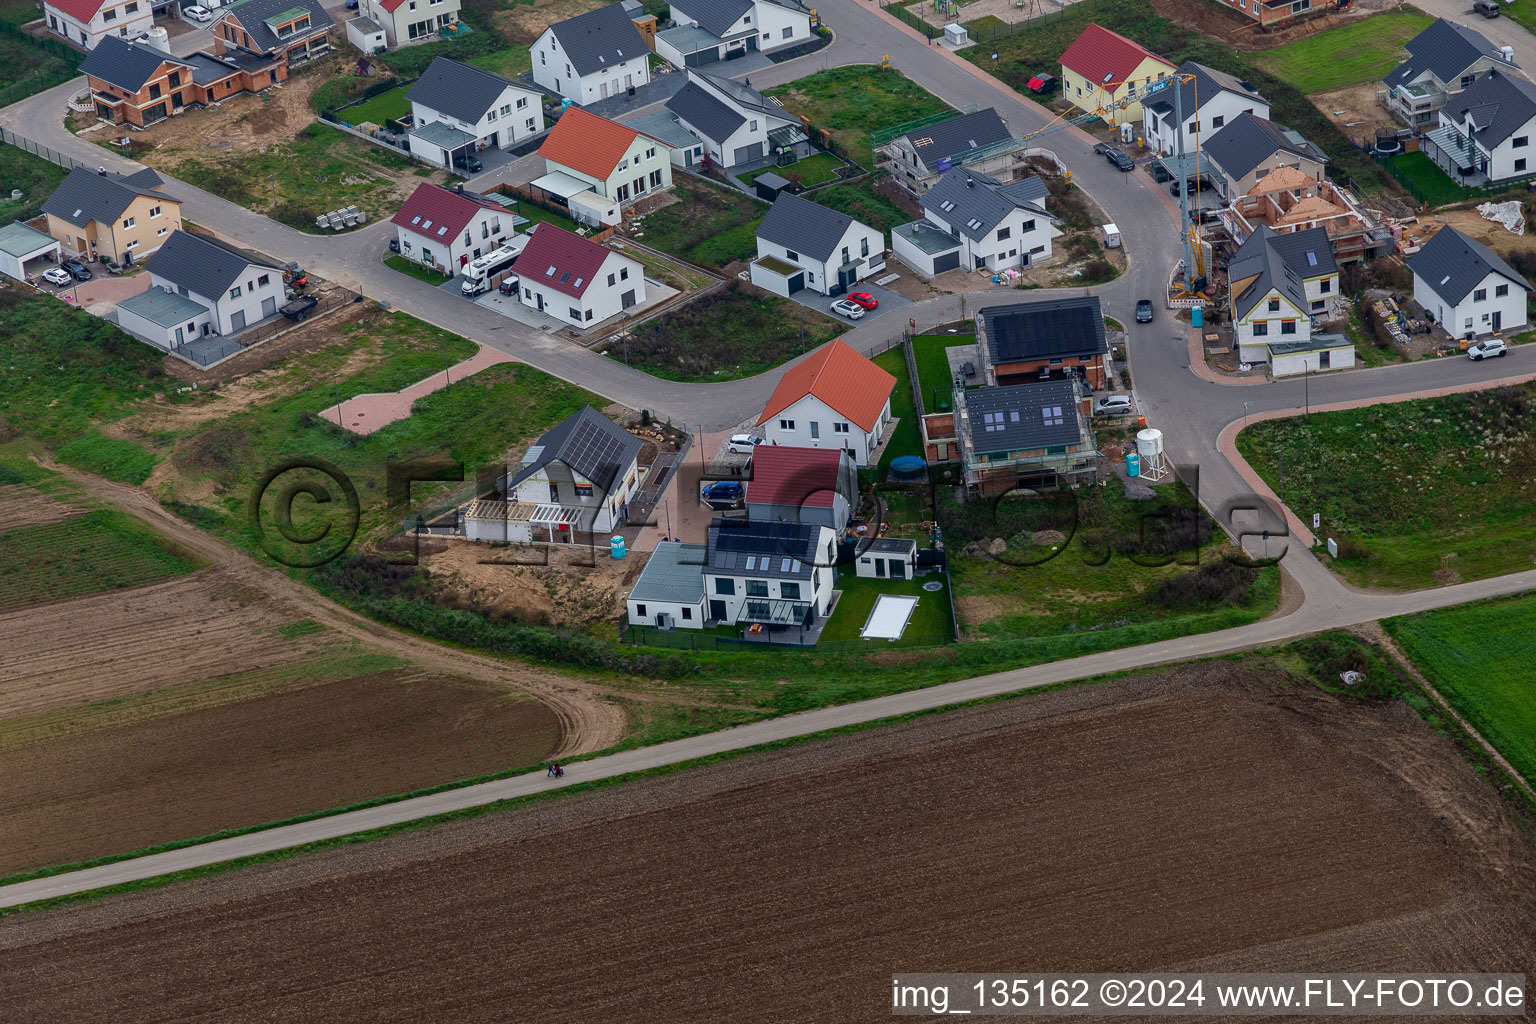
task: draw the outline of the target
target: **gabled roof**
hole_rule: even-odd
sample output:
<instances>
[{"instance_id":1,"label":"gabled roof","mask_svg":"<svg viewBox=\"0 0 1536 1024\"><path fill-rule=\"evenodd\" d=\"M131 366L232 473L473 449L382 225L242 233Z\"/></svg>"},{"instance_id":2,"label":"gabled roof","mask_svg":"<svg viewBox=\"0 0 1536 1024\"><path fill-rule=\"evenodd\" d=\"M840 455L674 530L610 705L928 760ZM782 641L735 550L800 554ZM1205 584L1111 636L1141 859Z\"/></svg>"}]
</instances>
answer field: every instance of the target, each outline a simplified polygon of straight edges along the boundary
<instances>
[{"instance_id":1,"label":"gabled roof","mask_svg":"<svg viewBox=\"0 0 1536 1024\"><path fill-rule=\"evenodd\" d=\"M1096 24L1089 24L1061 56L1060 64L1077 73L1093 84L1120 83L1130 78L1142 61L1149 58L1162 63L1172 70L1174 65L1134 41Z\"/></svg>"},{"instance_id":2,"label":"gabled roof","mask_svg":"<svg viewBox=\"0 0 1536 1024\"><path fill-rule=\"evenodd\" d=\"M819 548L818 544L826 527L811 523L716 519L709 530L706 572L724 575L747 576L755 578L808 579L817 567L832 565L835 554Z\"/></svg>"},{"instance_id":3,"label":"gabled roof","mask_svg":"<svg viewBox=\"0 0 1536 1024\"><path fill-rule=\"evenodd\" d=\"M451 116L465 123L474 124L496 105L503 93L509 86L525 92L531 92L492 72L438 55L406 93L407 100Z\"/></svg>"},{"instance_id":4,"label":"gabled roof","mask_svg":"<svg viewBox=\"0 0 1536 1024\"><path fill-rule=\"evenodd\" d=\"M667 101L666 108L704 138L719 144L727 139L747 121L746 117L729 106L696 82L691 80Z\"/></svg>"},{"instance_id":5,"label":"gabled roof","mask_svg":"<svg viewBox=\"0 0 1536 1024\"><path fill-rule=\"evenodd\" d=\"M225 16L234 15L251 38L256 47L265 53L288 46L297 38L328 29L335 23L319 0L236 0L218 10L215 24ZM279 39L268 21L284 20L297 9L302 9L310 15L310 28L303 33Z\"/></svg>"},{"instance_id":6,"label":"gabled roof","mask_svg":"<svg viewBox=\"0 0 1536 1024\"><path fill-rule=\"evenodd\" d=\"M696 21L705 29L716 36L722 36L745 14L754 8L753 0L682 0L673 6L672 18L677 21L679 12Z\"/></svg>"},{"instance_id":7,"label":"gabled roof","mask_svg":"<svg viewBox=\"0 0 1536 1024\"><path fill-rule=\"evenodd\" d=\"M957 167L945 174L918 200L921 206L973 240L981 240L1011 214L1017 211L1048 218L1052 216L1038 204L1049 192L1037 175L1005 185L991 176Z\"/></svg>"},{"instance_id":8,"label":"gabled roof","mask_svg":"<svg viewBox=\"0 0 1536 1024\"><path fill-rule=\"evenodd\" d=\"M1442 120L1460 124L1469 116L1475 127L1472 136L1479 144L1491 150L1519 131L1536 116L1536 85L1515 74L1492 69L1480 77L1461 93L1452 96L1440 113Z\"/></svg>"},{"instance_id":9,"label":"gabled roof","mask_svg":"<svg viewBox=\"0 0 1536 1024\"><path fill-rule=\"evenodd\" d=\"M1251 83L1194 61L1187 61L1178 68L1178 74L1193 77L1158 93L1144 105L1169 116L1177 109L1173 89L1177 88L1181 94L1178 100L1186 119L1195 114L1198 109L1224 92L1251 99L1268 107L1268 102Z\"/></svg>"},{"instance_id":10,"label":"gabled roof","mask_svg":"<svg viewBox=\"0 0 1536 1024\"><path fill-rule=\"evenodd\" d=\"M541 436L525 457L525 461L510 481L509 488L514 487L553 461L558 461L572 469L607 494L615 489L615 484L636 460L642 448L642 441L590 406L584 406Z\"/></svg>"},{"instance_id":11,"label":"gabled roof","mask_svg":"<svg viewBox=\"0 0 1536 1024\"><path fill-rule=\"evenodd\" d=\"M1499 274L1529 291L1532 287L1524 278L1488 247L1447 225L1441 228L1407 263L1409 268L1449 305L1459 304L1489 273Z\"/></svg>"},{"instance_id":12,"label":"gabled roof","mask_svg":"<svg viewBox=\"0 0 1536 1024\"><path fill-rule=\"evenodd\" d=\"M500 205L474 192L461 191L430 183L421 183L391 219L392 223L424 237L448 244L454 237L467 229L476 215L484 210L503 210Z\"/></svg>"},{"instance_id":13,"label":"gabled roof","mask_svg":"<svg viewBox=\"0 0 1536 1024\"><path fill-rule=\"evenodd\" d=\"M628 599L642 603L650 602L695 605L704 599L704 579L702 571L707 555L707 545L669 540L657 544L639 577L628 595Z\"/></svg>"},{"instance_id":14,"label":"gabled roof","mask_svg":"<svg viewBox=\"0 0 1536 1024\"><path fill-rule=\"evenodd\" d=\"M1072 379L1063 377L1014 385L986 387L968 390L964 397L972 447L977 453L1013 452L1079 444L1083 441L1082 427L1077 413L1075 384Z\"/></svg>"},{"instance_id":15,"label":"gabled roof","mask_svg":"<svg viewBox=\"0 0 1536 1024\"><path fill-rule=\"evenodd\" d=\"M601 180L606 180L637 138L645 134L635 129L592 113L578 106L571 106L562 114L538 151L539 155L562 166L571 168ZM669 144L652 139L664 146Z\"/></svg>"},{"instance_id":16,"label":"gabled roof","mask_svg":"<svg viewBox=\"0 0 1536 1024\"><path fill-rule=\"evenodd\" d=\"M867 432L872 430L892 392L896 378L840 340L836 338L787 371L770 397L758 422L763 424L807 395L813 396Z\"/></svg>"},{"instance_id":17,"label":"gabled roof","mask_svg":"<svg viewBox=\"0 0 1536 1024\"><path fill-rule=\"evenodd\" d=\"M218 300L237 283L251 266L280 270L283 266L254 253L215 239L182 230L171 232L162 246L148 259L151 273L199 295Z\"/></svg>"},{"instance_id":18,"label":"gabled roof","mask_svg":"<svg viewBox=\"0 0 1536 1024\"><path fill-rule=\"evenodd\" d=\"M128 176L102 175L78 166L71 171L43 204L44 212L77 227L84 227L92 221L108 223L117 219L139 195L148 195L175 203L181 202L154 190L163 181L156 173L147 168Z\"/></svg>"},{"instance_id":19,"label":"gabled roof","mask_svg":"<svg viewBox=\"0 0 1536 1024\"><path fill-rule=\"evenodd\" d=\"M755 236L822 261L829 260L841 243L850 226L858 222L848 215L785 191L780 194L757 228Z\"/></svg>"},{"instance_id":20,"label":"gabled roof","mask_svg":"<svg viewBox=\"0 0 1536 1024\"><path fill-rule=\"evenodd\" d=\"M927 167L933 170L940 159L957 157L971 150L1001 142L1011 137L1008 127L994 108L986 108L910 132L904 137Z\"/></svg>"},{"instance_id":21,"label":"gabled roof","mask_svg":"<svg viewBox=\"0 0 1536 1024\"><path fill-rule=\"evenodd\" d=\"M1410 57L1385 78L1386 85L1408 84L1427 71L1442 84L1455 85L1470 66L1485 56L1503 62L1503 58L1498 49L1480 33L1471 28L1440 18L1404 45Z\"/></svg>"},{"instance_id":22,"label":"gabled roof","mask_svg":"<svg viewBox=\"0 0 1536 1024\"><path fill-rule=\"evenodd\" d=\"M48 5L82 23L88 24L105 4L107 0L46 0Z\"/></svg>"},{"instance_id":23,"label":"gabled roof","mask_svg":"<svg viewBox=\"0 0 1536 1024\"><path fill-rule=\"evenodd\" d=\"M1215 162L1231 180L1240 179L1266 161L1277 151L1325 164L1328 158L1322 151L1295 132L1261 117L1244 112L1230 122L1203 143L1203 151L1206 157Z\"/></svg>"},{"instance_id":24,"label":"gabled roof","mask_svg":"<svg viewBox=\"0 0 1536 1024\"><path fill-rule=\"evenodd\" d=\"M1246 317L1274 289L1292 303L1296 310L1305 315L1308 307L1302 275L1274 242L1282 236L1262 224L1236 251L1229 262L1228 270L1229 280L1235 282L1251 278L1248 284L1231 297L1234 316L1239 319ZM1324 231L1321 245L1327 248L1328 242Z\"/></svg>"},{"instance_id":25,"label":"gabled roof","mask_svg":"<svg viewBox=\"0 0 1536 1024\"><path fill-rule=\"evenodd\" d=\"M754 504L831 508L847 477L843 466L848 457L842 449L767 445L758 445L752 457L752 477L747 486L747 503ZM844 493L850 500L854 496Z\"/></svg>"},{"instance_id":26,"label":"gabled roof","mask_svg":"<svg viewBox=\"0 0 1536 1024\"><path fill-rule=\"evenodd\" d=\"M87 55L80 66L80 73L99 79L131 93L136 93L147 85L162 65L168 62L175 65L188 66L187 62L143 43L129 42L117 36L105 36Z\"/></svg>"},{"instance_id":27,"label":"gabled roof","mask_svg":"<svg viewBox=\"0 0 1536 1024\"><path fill-rule=\"evenodd\" d=\"M1246 195L1258 196L1277 191L1314 187L1317 183L1313 177L1293 167L1282 166L1271 171L1256 182Z\"/></svg>"},{"instance_id":28,"label":"gabled roof","mask_svg":"<svg viewBox=\"0 0 1536 1024\"><path fill-rule=\"evenodd\" d=\"M1096 295L1020 303L982 308L978 314L993 365L1047 358L1100 354L1108 351L1100 302Z\"/></svg>"},{"instance_id":29,"label":"gabled roof","mask_svg":"<svg viewBox=\"0 0 1536 1024\"><path fill-rule=\"evenodd\" d=\"M760 92L746 85L725 77L691 69L689 75L690 81L697 81L713 91L731 105L743 111L756 111L770 117L785 121L793 120L782 107L775 105Z\"/></svg>"},{"instance_id":30,"label":"gabled roof","mask_svg":"<svg viewBox=\"0 0 1536 1024\"><path fill-rule=\"evenodd\" d=\"M1338 270L1331 243L1325 228L1315 227L1297 231L1271 234L1268 244L1279 253L1288 266L1293 267L1303 280L1334 274Z\"/></svg>"},{"instance_id":31,"label":"gabled roof","mask_svg":"<svg viewBox=\"0 0 1536 1024\"><path fill-rule=\"evenodd\" d=\"M647 57L650 51L638 28L620 3L614 3L548 26L548 30L554 33L576 73L582 76L604 70L624 61L638 57Z\"/></svg>"},{"instance_id":32,"label":"gabled roof","mask_svg":"<svg viewBox=\"0 0 1536 1024\"><path fill-rule=\"evenodd\" d=\"M523 280L543 285L573 297L580 298L594 282L607 258L614 253L609 249L549 223L537 223L530 230L530 239L518 260L518 270Z\"/></svg>"}]
</instances>

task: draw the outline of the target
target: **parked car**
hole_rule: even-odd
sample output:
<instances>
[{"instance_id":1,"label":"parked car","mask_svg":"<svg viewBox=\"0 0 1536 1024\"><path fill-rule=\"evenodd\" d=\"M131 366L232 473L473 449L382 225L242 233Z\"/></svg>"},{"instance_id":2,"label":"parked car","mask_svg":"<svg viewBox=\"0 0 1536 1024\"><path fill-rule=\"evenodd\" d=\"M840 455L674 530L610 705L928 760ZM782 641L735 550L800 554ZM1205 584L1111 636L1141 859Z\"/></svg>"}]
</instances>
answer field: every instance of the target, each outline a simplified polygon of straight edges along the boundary
<instances>
[{"instance_id":1,"label":"parked car","mask_svg":"<svg viewBox=\"0 0 1536 1024\"><path fill-rule=\"evenodd\" d=\"M398 236L397 237L391 238L388 244L388 248L390 252L396 253L400 253L400 244Z\"/></svg>"},{"instance_id":2,"label":"parked car","mask_svg":"<svg viewBox=\"0 0 1536 1024\"><path fill-rule=\"evenodd\" d=\"M1106 159L1121 170L1128 172L1134 169L1134 160L1120 148L1110 148L1105 153Z\"/></svg>"},{"instance_id":3,"label":"parked car","mask_svg":"<svg viewBox=\"0 0 1536 1024\"><path fill-rule=\"evenodd\" d=\"M840 299L833 302L830 307L831 313L840 314L854 320L861 318L865 312L864 307L847 299Z\"/></svg>"},{"instance_id":4,"label":"parked car","mask_svg":"<svg viewBox=\"0 0 1536 1024\"><path fill-rule=\"evenodd\" d=\"M1473 12L1481 15L1486 18L1496 18L1501 15L1500 4L1495 0L1475 0L1472 6Z\"/></svg>"},{"instance_id":5,"label":"parked car","mask_svg":"<svg viewBox=\"0 0 1536 1024\"><path fill-rule=\"evenodd\" d=\"M745 491L742 483L733 481L715 481L705 486L702 491L702 499L712 509L723 511L741 507L744 501Z\"/></svg>"},{"instance_id":6,"label":"parked car","mask_svg":"<svg viewBox=\"0 0 1536 1024\"><path fill-rule=\"evenodd\" d=\"M60 265L61 268L72 276L76 281L88 281L92 279L92 272L79 261L70 259L63 261Z\"/></svg>"},{"instance_id":7,"label":"parked car","mask_svg":"<svg viewBox=\"0 0 1536 1024\"><path fill-rule=\"evenodd\" d=\"M47 269L42 275L44 279L60 287L68 285L74 280L68 272L57 267Z\"/></svg>"},{"instance_id":8,"label":"parked car","mask_svg":"<svg viewBox=\"0 0 1536 1024\"><path fill-rule=\"evenodd\" d=\"M1476 361L1491 357L1501 357L1507 355L1508 350L1504 341L1495 338L1473 344L1468 347L1467 354L1471 360Z\"/></svg>"},{"instance_id":9,"label":"parked car","mask_svg":"<svg viewBox=\"0 0 1536 1024\"><path fill-rule=\"evenodd\" d=\"M732 454L743 454L752 455L755 446L762 443L762 439L748 433L734 434L727 440L726 451Z\"/></svg>"},{"instance_id":10,"label":"parked car","mask_svg":"<svg viewBox=\"0 0 1536 1024\"><path fill-rule=\"evenodd\" d=\"M1043 72L1030 78L1026 86L1033 92L1040 95L1047 95L1055 91L1059 86L1059 80L1054 76Z\"/></svg>"},{"instance_id":11,"label":"parked car","mask_svg":"<svg viewBox=\"0 0 1536 1024\"><path fill-rule=\"evenodd\" d=\"M1150 299L1143 298L1137 301L1135 309L1135 319L1137 323L1148 323L1153 320L1154 312L1154 308Z\"/></svg>"},{"instance_id":12,"label":"parked car","mask_svg":"<svg viewBox=\"0 0 1536 1024\"><path fill-rule=\"evenodd\" d=\"M1191 222L1197 224L1204 224L1218 222L1220 219L1220 211L1212 208L1191 209L1190 214Z\"/></svg>"},{"instance_id":13,"label":"parked car","mask_svg":"<svg viewBox=\"0 0 1536 1024\"><path fill-rule=\"evenodd\" d=\"M514 276L503 280L499 287L500 294L508 296L515 295L519 286L520 278Z\"/></svg>"},{"instance_id":14,"label":"parked car","mask_svg":"<svg viewBox=\"0 0 1536 1024\"><path fill-rule=\"evenodd\" d=\"M357 10L359 6L359 0L347 0L346 5L346 10Z\"/></svg>"},{"instance_id":15,"label":"parked car","mask_svg":"<svg viewBox=\"0 0 1536 1024\"><path fill-rule=\"evenodd\" d=\"M1192 178L1182 184L1182 187L1186 188L1190 194L1196 194L1202 191L1209 191L1214 187L1202 178ZM1172 181L1169 186L1170 195L1179 196L1181 189L1181 182L1177 181Z\"/></svg>"},{"instance_id":16,"label":"parked car","mask_svg":"<svg viewBox=\"0 0 1536 1024\"><path fill-rule=\"evenodd\" d=\"M875 309L879 306L879 302L872 294L865 292L852 292L847 295L847 299L859 305L867 310L871 310Z\"/></svg>"},{"instance_id":17,"label":"parked car","mask_svg":"<svg viewBox=\"0 0 1536 1024\"><path fill-rule=\"evenodd\" d=\"M1131 397L1122 395L1112 395L1099 398L1093 406L1093 416L1118 416L1130 413L1132 406Z\"/></svg>"},{"instance_id":18,"label":"parked car","mask_svg":"<svg viewBox=\"0 0 1536 1024\"><path fill-rule=\"evenodd\" d=\"M200 5L192 5L183 8L182 13L191 20L201 23L205 23L211 21L214 17L212 11Z\"/></svg>"},{"instance_id":19,"label":"parked car","mask_svg":"<svg viewBox=\"0 0 1536 1024\"><path fill-rule=\"evenodd\" d=\"M455 168L473 173L479 173L483 170L481 161L473 153L460 153L455 155L453 162Z\"/></svg>"}]
</instances>

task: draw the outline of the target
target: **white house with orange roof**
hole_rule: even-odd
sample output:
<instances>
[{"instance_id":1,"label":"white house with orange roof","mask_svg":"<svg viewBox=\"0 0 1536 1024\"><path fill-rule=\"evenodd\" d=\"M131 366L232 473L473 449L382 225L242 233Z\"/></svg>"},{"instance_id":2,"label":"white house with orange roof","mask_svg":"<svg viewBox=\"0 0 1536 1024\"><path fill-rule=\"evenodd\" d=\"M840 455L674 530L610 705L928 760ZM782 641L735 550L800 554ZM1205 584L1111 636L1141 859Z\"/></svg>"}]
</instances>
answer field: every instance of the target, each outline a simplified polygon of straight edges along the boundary
<instances>
[{"instance_id":1,"label":"white house with orange roof","mask_svg":"<svg viewBox=\"0 0 1536 1024\"><path fill-rule=\"evenodd\" d=\"M607 205L626 203L672 187L672 146L649 135L573 105L563 113L537 153L545 160L546 174L532 183L537 188L567 197L587 190L607 201Z\"/></svg>"},{"instance_id":2,"label":"white house with orange roof","mask_svg":"<svg viewBox=\"0 0 1536 1024\"><path fill-rule=\"evenodd\" d=\"M1110 124L1130 123L1139 124L1143 118L1142 98L1153 83L1166 79L1176 71L1175 65L1135 42L1096 24L1090 24L1061 56L1061 82L1064 96L1085 111L1103 111L1103 119Z\"/></svg>"},{"instance_id":3,"label":"white house with orange roof","mask_svg":"<svg viewBox=\"0 0 1536 1024\"><path fill-rule=\"evenodd\" d=\"M134 39L153 26L153 5L151 0L45 0L43 7L44 19L49 31L88 50L92 49L107 35Z\"/></svg>"},{"instance_id":4,"label":"white house with orange roof","mask_svg":"<svg viewBox=\"0 0 1536 1024\"><path fill-rule=\"evenodd\" d=\"M869 466L885 432L892 423L890 398L896 378L837 338L785 372L757 421L766 443L813 448L845 449L857 467Z\"/></svg>"}]
</instances>

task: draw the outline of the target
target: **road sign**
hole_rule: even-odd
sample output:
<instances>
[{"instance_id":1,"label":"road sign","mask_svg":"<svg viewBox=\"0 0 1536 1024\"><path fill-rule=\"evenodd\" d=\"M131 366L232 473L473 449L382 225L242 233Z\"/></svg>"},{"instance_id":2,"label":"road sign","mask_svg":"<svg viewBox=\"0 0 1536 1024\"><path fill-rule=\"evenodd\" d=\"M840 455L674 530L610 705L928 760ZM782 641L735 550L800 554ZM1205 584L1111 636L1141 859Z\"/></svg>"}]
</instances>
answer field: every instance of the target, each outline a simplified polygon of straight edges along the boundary
<instances>
[{"instance_id":1,"label":"road sign","mask_svg":"<svg viewBox=\"0 0 1536 1024\"><path fill-rule=\"evenodd\" d=\"M1314 512L1312 519L1313 519L1312 526L1314 530L1318 529L1320 526L1320 514Z\"/></svg>"}]
</instances>

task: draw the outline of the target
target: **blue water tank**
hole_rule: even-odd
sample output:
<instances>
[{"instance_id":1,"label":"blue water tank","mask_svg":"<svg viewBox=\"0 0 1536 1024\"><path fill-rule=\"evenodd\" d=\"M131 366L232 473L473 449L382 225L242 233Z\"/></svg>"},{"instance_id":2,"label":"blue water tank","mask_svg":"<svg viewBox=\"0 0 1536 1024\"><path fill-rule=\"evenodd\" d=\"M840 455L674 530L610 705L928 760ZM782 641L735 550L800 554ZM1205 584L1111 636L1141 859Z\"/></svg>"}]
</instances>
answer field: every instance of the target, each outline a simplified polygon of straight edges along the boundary
<instances>
[{"instance_id":1,"label":"blue water tank","mask_svg":"<svg viewBox=\"0 0 1536 1024\"><path fill-rule=\"evenodd\" d=\"M1203 326L1203 306L1193 306L1191 311L1192 319L1192 325L1197 328Z\"/></svg>"},{"instance_id":2,"label":"blue water tank","mask_svg":"<svg viewBox=\"0 0 1536 1024\"><path fill-rule=\"evenodd\" d=\"M1126 459L1127 475L1134 478L1139 476L1140 458L1138 452L1132 451L1126 454Z\"/></svg>"},{"instance_id":3,"label":"blue water tank","mask_svg":"<svg viewBox=\"0 0 1536 1024\"><path fill-rule=\"evenodd\" d=\"M925 475L926 463L921 457L908 455L894 458L891 463L892 474L898 479L905 480L913 480L920 479Z\"/></svg>"},{"instance_id":4,"label":"blue water tank","mask_svg":"<svg viewBox=\"0 0 1536 1024\"><path fill-rule=\"evenodd\" d=\"M624 537L617 535L611 537L610 542L610 553L612 558L617 559L621 559L625 557L626 553L626 547Z\"/></svg>"}]
</instances>

